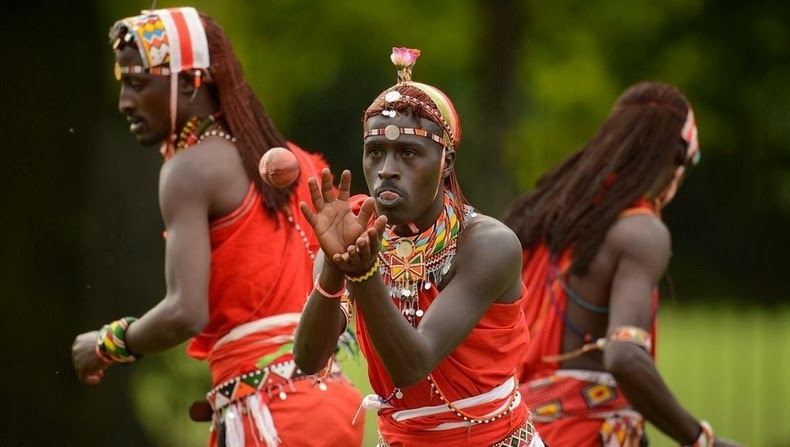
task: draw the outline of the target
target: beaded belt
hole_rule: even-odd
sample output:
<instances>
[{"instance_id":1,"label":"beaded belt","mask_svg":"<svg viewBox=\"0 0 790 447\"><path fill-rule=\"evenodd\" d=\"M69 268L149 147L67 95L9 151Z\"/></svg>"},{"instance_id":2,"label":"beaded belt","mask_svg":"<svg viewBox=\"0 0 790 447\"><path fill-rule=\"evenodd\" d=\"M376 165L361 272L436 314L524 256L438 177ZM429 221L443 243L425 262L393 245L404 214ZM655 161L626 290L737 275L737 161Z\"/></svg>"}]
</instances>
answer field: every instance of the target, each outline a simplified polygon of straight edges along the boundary
<instances>
[{"instance_id":1,"label":"beaded belt","mask_svg":"<svg viewBox=\"0 0 790 447\"><path fill-rule=\"evenodd\" d=\"M207 399L213 410L218 411L233 402L262 390L271 391L279 388L279 397L285 400L285 392L282 387L293 382L311 377L300 370L292 359L281 363L272 364L264 368L249 372L233 378L215 387L207 393ZM333 362L332 367L332 374L340 371L339 366Z\"/></svg>"}]
</instances>

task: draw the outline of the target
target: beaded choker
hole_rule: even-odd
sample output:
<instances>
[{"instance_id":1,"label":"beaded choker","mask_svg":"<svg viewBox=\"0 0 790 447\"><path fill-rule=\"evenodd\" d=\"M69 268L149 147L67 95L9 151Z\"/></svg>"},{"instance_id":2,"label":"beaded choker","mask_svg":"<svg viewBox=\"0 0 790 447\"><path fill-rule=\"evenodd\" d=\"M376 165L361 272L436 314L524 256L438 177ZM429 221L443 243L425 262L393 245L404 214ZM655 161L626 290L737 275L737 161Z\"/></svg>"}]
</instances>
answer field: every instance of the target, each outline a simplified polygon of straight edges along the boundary
<instances>
[{"instance_id":1,"label":"beaded choker","mask_svg":"<svg viewBox=\"0 0 790 447\"><path fill-rule=\"evenodd\" d=\"M210 115L202 120L196 116L194 116L188 120L182 129L177 140L176 139L175 148L176 152L197 143L203 132L221 116L221 112L217 112L217 113Z\"/></svg>"},{"instance_id":2,"label":"beaded choker","mask_svg":"<svg viewBox=\"0 0 790 447\"><path fill-rule=\"evenodd\" d=\"M449 270L456 251L456 243L461 227L453 206L454 200L452 194L445 190L444 209L432 227L418 235L399 237L394 232L393 227L388 226L384 233L379 254L380 272L391 297L399 301L400 312L415 328L424 312L419 306L418 292L421 288L427 290L440 283L443 277ZM466 207L467 216L475 211L470 207Z\"/></svg>"},{"instance_id":3,"label":"beaded choker","mask_svg":"<svg viewBox=\"0 0 790 447\"><path fill-rule=\"evenodd\" d=\"M203 141L208 136L219 136L235 143L235 139L230 133L214 130L206 132L206 129L218 120L222 116L222 112L216 112L203 119L194 116L188 120L180 132L173 145L167 144L162 147L161 152L166 161L173 157L179 151Z\"/></svg>"}]
</instances>

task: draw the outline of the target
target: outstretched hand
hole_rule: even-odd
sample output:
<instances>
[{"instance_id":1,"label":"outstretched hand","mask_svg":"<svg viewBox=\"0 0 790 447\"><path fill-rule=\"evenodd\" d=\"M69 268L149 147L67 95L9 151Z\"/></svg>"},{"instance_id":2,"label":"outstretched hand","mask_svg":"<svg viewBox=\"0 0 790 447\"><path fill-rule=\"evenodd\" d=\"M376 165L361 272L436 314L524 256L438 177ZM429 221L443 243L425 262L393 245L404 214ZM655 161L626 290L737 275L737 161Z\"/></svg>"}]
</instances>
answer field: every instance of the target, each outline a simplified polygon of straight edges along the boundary
<instances>
[{"instance_id":1,"label":"outstretched hand","mask_svg":"<svg viewBox=\"0 0 790 447\"><path fill-rule=\"evenodd\" d=\"M99 383L103 377L105 368L112 364L104 361L97 356L96 351L96 342L98 335L98 331L91 331L77 336L72 345L72 361L76 372L79 378L83 383L95 385Z\"/></svg>"},{"instance_id":2,"label":"outstretched hand","mask_svg":"<svg viewBox=\"0 0 790 447\"><path fill-rule=\"evenodd\" d=\"M363 259L359 256L352 256L350 252L362 252L362 257L369 258L371 250L374 257L379 245L369 243L381 234L386 224L386 216L377 218L370 230L374 238L369 237L367 225L375 211L375 202L371 197L364 202L358 215L354 214L349 204L351 173L347 170L342 172L336 196L332 184L332 177L329 168L321 171L320 185L315 178L308 179L308 185L311 195L311 200L316 210L315 214L305 202L300 203L300 210L312 228L327 258L338 264L340 268L348 272L354 272ZM367 251L359 250L358 242L367 247ZM370 246L376 246L372 251Z\"/></svg>"}]
</instances>

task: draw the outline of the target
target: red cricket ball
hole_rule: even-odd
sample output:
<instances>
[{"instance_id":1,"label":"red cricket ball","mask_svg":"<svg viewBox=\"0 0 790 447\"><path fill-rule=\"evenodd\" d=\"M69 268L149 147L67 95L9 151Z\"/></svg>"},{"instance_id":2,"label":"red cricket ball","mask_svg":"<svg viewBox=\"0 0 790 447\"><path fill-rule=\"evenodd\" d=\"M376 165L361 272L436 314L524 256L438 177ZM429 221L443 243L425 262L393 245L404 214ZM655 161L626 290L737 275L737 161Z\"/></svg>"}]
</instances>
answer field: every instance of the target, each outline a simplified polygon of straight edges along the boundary
<instances>
[{"instance_id":1,"label":"red cricket ball","mask_svg":"<svg viewBox=\"0 0 790 447\"><path fill-rule=\"evenodd\" d=\"M292 152L285 148L281 147L273 147L266 152L262 157L259 164L259 171L262 178L266 184L276 188L285 188L292 184L297 178L300 172L300 167L297 158Z\"/></svg>"}]
</instances>

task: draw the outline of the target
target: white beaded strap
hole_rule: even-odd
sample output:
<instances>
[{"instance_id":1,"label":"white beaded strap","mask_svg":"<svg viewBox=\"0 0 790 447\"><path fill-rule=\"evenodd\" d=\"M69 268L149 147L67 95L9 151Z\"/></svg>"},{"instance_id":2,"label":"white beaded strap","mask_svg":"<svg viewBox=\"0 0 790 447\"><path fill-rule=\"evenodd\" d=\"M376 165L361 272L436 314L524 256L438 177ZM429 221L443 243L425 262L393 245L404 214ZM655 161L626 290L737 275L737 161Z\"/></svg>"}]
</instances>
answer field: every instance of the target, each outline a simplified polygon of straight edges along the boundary
<instances>
[{"instance_id":1,"label":"white beaded strap","mask_svg":"<svg viewBox=\"0 0 790 447\"><path fill-rule=\"evenodd\" d=\"M714 436L712 428L710 424L706 421L701 421L700 424L701 432L698 438L694 444L687 446L682 447L713 447L714 443Z\"/></svg>"}]
</instances>

